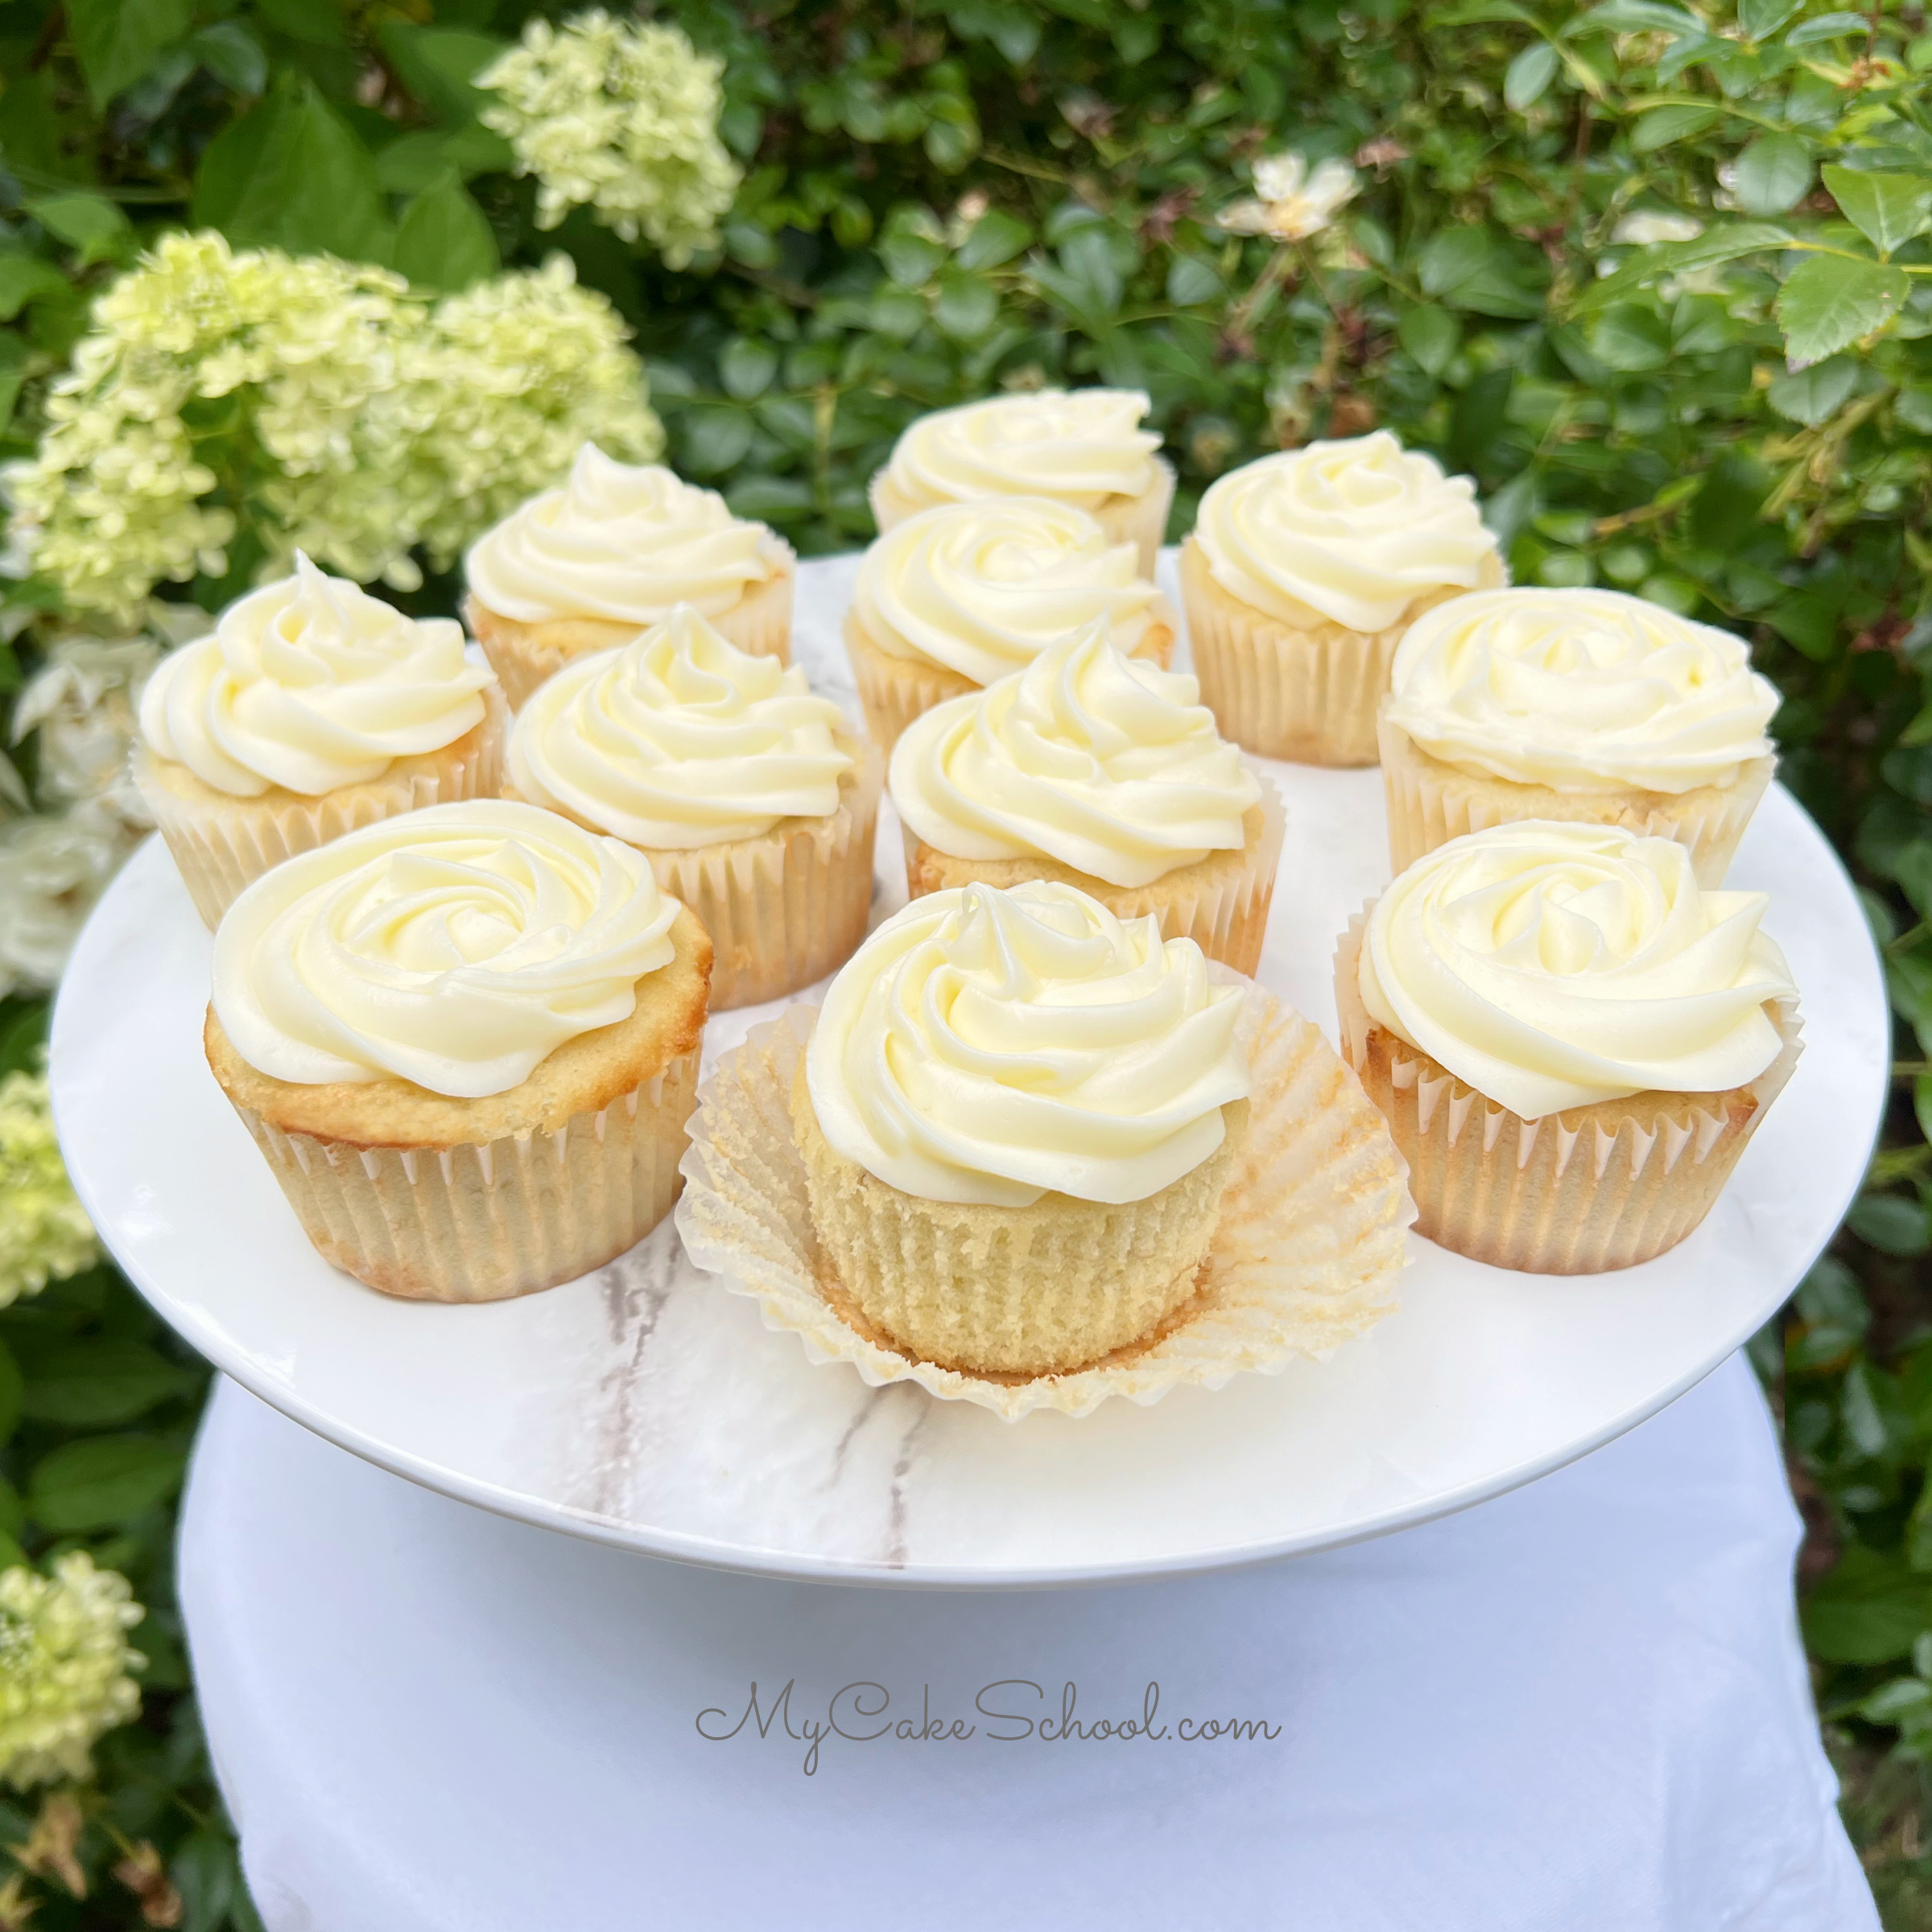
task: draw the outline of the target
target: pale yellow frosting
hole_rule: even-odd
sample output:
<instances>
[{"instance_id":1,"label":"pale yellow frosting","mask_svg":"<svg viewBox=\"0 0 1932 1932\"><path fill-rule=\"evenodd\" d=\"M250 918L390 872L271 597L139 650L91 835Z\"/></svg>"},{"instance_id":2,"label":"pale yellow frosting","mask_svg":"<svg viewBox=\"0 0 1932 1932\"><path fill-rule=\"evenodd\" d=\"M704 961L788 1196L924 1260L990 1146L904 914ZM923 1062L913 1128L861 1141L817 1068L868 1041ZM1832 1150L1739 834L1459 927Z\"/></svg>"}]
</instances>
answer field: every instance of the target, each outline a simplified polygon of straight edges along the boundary
<instances>
[{"instance_id":1,"label":"pale yellow frosting","mask_svg":"<svg viewBox=\"0 0 1932 1932\"><path fill-rule=\"evenodd\" d=\"M1674 841L1584 824L1521 821L1454 840L1415 862L1389 887L1369 916L1360 956L1359 987L1369 1017L1493 1101L1526 1119L1643 1092L1724 1091L1748 1084L1773 1062L1781 1042L1765 1005L1795 993L1784 958L1759 926L1769 902L1761 893L1701 891L1686 848Z\"/></svg>"},{"instance_id":2,"label":"pale yellow frosting","mask_svg":"<svg viewBox=\"0 0 1932 1932\"><path fill-rule=\"evenodd\" d=\"M679 603L689 603L707 616L719 616L785 568L786 549L764 525L737 518L718 493L684 483L666 467L621 464L588 443L578 453L566 484L535 497L476 541L464 559L469 587L488 611L524 623L585 617L646 625L659 621Z\"/></svg>"},{"instance_id":3,"label":"pale yellow frosting","mask_svg":"<svg viewBox=\"0 0 1932 1932\"><path fill-rule=\"evenodd\" d=\"M1218 850L1239 850L1245 843L1244 815L1261 798L1260 783L1234 746L1220 739L1193 677L1125 656L1112 646L1101 621L1042 651L1026 669L924 712L899 737L890 766L890 790L902 820L935 849L967 859L1003 859L1043 854L1116 886L1138 887Z\"/></svg>"},{"instance_id":4,"label":"pale yellow frosting","mask_svg":"<svg viewBox=\"0 0 1932 1932\"><path fill-rule=\"evenodd\" d=\"M299 1085L401 1077L438 1094L471 1100L505 1092L524 1081L547 1055L576 1036L626 1019L635 1008L635 981L671 961L677 902L660 893L645 854L528 803L497 800L451 803L385 820L284 861L248 886L223 918L214 943L213 1002L223 1028L244 1059L262 1073Z\"/></svg>"},{"instance_id":5,"label":"pale yellow frosting","mask_svg":"<svg viewBox=\"0 0 1932 1932\"><path fill-rule=\"evenodd\" d=\"M1191 939L1162 940L1154 918L1122 923L1090 897L1064 884L1029 883L1007 892L979 885L919 898L879 927L832 981L807 1050L807 1076L815 1115L832 1146L902 1192L932 1200L1027 1207L1050 1191L1107 1203L1142 1200L1193 1170L1222 1143L1222 1107L1249 1092L1245 1058L1236 1036L1241 989L1210 982L1203 955Z\"/></svg>"},{"instance_id":6,"label":"pale yellow frosting","mask_svg":"<svg viewBox=\"0 0 1932 1932\"><path fill-rule=\"evenodd\" d=\"M1096 387L1071 391L1047 390L1009 395L928 414L911 424L898 440L886 473L890 487L904 502L917 507L1017 494L1046 497L1090 510L1115 496L1137 496L1152 484L1160 436L1138 427L1151 405L1146 393Z\"/></svg>"},{"instance_id":7,"label":"pale yellow frosting","mask_svg":"<svg viewBox=\"0 0 1932 1932\"><path fill-rule=\"evenodd\" d=\"M944 505L910 517L877 539L865 555L854 591L852 620L864 638L889 655L941 666L985 685L1026 665L1046 646L1101 617L1109 621L1113 642L1129 652L1146 634L1159 593L1140 573L1136 546L1111 543L1101 526L1084 510L1044 498L1014 496L989 502Z\"/></svg>"},{"instance_id":8,"label":"pale yellow frosting","mask_svg":"<svg viewBox=\"0 0 1932 1932\"><path fill-rule=\"evenodd\" d=\"M494 680L487 668L466 662L462 626L452 619L412 619L351 583L328 576L298 551L292 575L242 597L221 613L212 635L180 647L163 660L143 690L139 720L144 741L156 756L182 764L208 786L235 797L258 797L275 785L309 797L379 778L396 758L438 750L473 729L485 715L482 691Z\"/></svg>"},{"instance_id":9,"label":"pale yellow frosting","mask_svg":"<svg viewBox=\"0 0 1932 1932\"><path fill-rule=\"evenodd\" d=\"M1730 632L1689 620L1638 597L1608 590L1524 588L1485 591L1453 599L1425 613L1406 634L1394 658L1387 716L1431 757L1480 774L1574 792L1634 788L1670 794L1735 782L1744 763L1772 753L1766 729L1780 700L1773 685L1751 670L1746 646Z\"/></svg>"},{"instance_id":10,"label":"pale yellow frosting","mask_svg":"<svg viewBox=\"0 0 1932 1932\"><path fill-rule=\"evenodd\" d=\"M1299 628L1313 629L1323 619L1370 635L1391 628L1417 599L1445 588L1476 586L1496 544L1480 519L1470 479L1447 477L1431 456L1405 450L1389 432L1379 431L1357 439L1323 441L1262 458L1219 478L1202 498L1195 532L1214 580L1242 603Z\"/></svg>"},{"instance_id":11,"label":"pale yellow frosting","mask_svg":"<svg viewBox=\"0 0 1932 1932\"><path fill-rule=\"evenodd\" d=\"M638 846L675 850L758 836L788 816L827 816L838 807L840 781L856 760L833 737L842 716L835 703L811 694L803 669L737 650L690 606L683 606L628 645L574 660L543 683L518 716L506 749L510 780L522 797L568 811Z\"/></svg>"}]
</instances>

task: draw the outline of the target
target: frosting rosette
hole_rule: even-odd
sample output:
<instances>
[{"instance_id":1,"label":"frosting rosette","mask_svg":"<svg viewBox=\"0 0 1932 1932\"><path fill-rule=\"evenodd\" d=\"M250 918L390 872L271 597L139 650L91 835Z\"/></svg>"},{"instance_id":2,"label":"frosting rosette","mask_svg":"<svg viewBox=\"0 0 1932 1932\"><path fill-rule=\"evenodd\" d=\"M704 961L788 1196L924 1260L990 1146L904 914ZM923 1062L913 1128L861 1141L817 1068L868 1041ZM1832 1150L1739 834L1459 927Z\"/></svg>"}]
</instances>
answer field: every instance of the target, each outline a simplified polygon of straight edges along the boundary
<instances>
[{"instance_id":1,"label":"frosting rosette","mask_svg":"<svg viewBox=\"0 0 1932 1932\"><path fill-rule=\"evenodd\" d=\"M1114 496L1137 496L1154 482L1160 436L1138 427L1151 406L1146 393L1096 387L1072 391L1048 390L1009 395L931 413L911 423L897 442L885 475L890 487L911 506L974 501L1018 493L1046 497L1090 510Z\"/></svg>"},{"instance_id":2,"label":"frosting rosette","mask_svg":"<svg viewBox=\"0 0 1932 1932\"><path fill-rule=\"evenodd\" d=\"M1361 951L1358 985L1368 1018L1524 1120L1644 1092L1721 1092L1744 1085L1765 1071L1781 1052L1781 1036L1765 1006L1795 993L1782 953L1759 928L1769 899L1760 893L1699 890L1686 849L1674 841L1587 824L1525 820L1455 840L1415 862L1389 887L1368 916Z\"/></svg>"},{"instance_id":3,"label":"frosting rosette","mask_svg":"<svg viewBox=\"0 0 1932 1932\"><path fill-rule=\"evenodd\" d=\"M452 619L412 619L351 583L328 576L298 551L293 575L244 596L222 611L212 635L179 648L163 660L143 690L139 720L145 742L156 756L184 765L205 784L230 796L257 798L275 786L311 797L381 777L397 758L438 750L473 729L486 714L481 691L494 680L488 668L468 662L462 627Z\"/></svg>"},{"instance_id":4,"label":"frosting rosette","mask_svg":"<svg viewBox=\"0 0 1932 1932\"><path fill-rule=\"evenodd\" d=\"M476 1099L509 1091L566 1042L631 1015L638 980L670 962L678 902L660 893L644 854L530 804L498 800L436 806L369 827L283 862L245 890L225 914L214 941L213 1005L236 1051L257 1071L290 1084L365 1083L394 1075L449 1097Z\"/></svg>"},{"instance_id":5,"label":"frosting rosette","mask_svg":"<svg viewBox=\"0 0 1932 1932\"><path fill-rule=\"evenodd\" d=\"M1303 630L1326 620L1363 634L1380 633L1396 624L1415 600L1448 587L1472 588L1496 545L1480 519L1470 479L1448 477L1430 456L1404 450L1393 435L1380 431L1356 439L1322 441L1261 459L1219 478L1202 498L1195 531L1216 582L1243 604Z\"/></svg>"},{"instance_id":6,"label":"frosting rosette","mask_svg":"<svg viewBox=\"0 0 1932 1932\"><path fill-rule=\"evenodd\" d=\"M823 817L838 808L840 780L856 761L834 735L842 716L835 703L811 693L803 670L736 650L691 606L683 606L628 645L573 661L545 682L518 713L506 750L510 778L522 798L564 811L634 844L656 849L682 849L758 836L786 817Z\"/></svg>"},{"instance_id":7,"label":"frosting rosette","mask_svg":"<svg viewBox=\"0 0 1932 1932\"><path fill-rule=\"evenodd\" d=\"M1433 758L1506 780L1576 791L1634 788L1670 794L1736 782L1744 766L1773 751L1766 729L1779 701L1774 686L1751 669L1746 646L1730 632L1689 620L1633 595L1600 589L1524 588L1480 592L1451 600L1424 613L1406 634L1394 658L1386 717Z\"/></svg>"},{"instance_id":8,"label":"frosting rosette","mask_svg":"<svg viewBox=\"0 0 1932 1932\"><path fill-rule=\"evenodd\" d=\"M1034 881L1007 891L977 885L920 898L878 927L832 981L807 1051L807 1083L817 1124L832 1148L900 1191L929 1200L1028 1207L1051 1191L1109 1204L1142 1200L1192 1170L1222 1145L1224 1104L1247 1097L1250 1082L1237 1034L1241 987L1211 983L1204 956L1191 940L1163 941L1153 917L1125 923L1073 886Z\"/></svg>"},{"instance_id":9,"label":"frosting rosette","mask_svg":"<svg viewBox=\"0 0 1932 1932\"><path fill-rule=\"evenodd\" d=\"M1218 850L1240 850L1245 843L1245 814L1261 799L1261 786L1236 747L1220 739L1193 677L1125 656L1111 644L1103 621L1042 651L1030 665L985 689L938 705L909 725L894 749L890 786L902 819L923 840L957 857L985 860L1044 854L1113 886L1139 887Z\"/></svg>"},{"instance_id":10,"label":"frosting rosette","mask_svg":"<svg viewBox=\"0 0 1932 1932\"><path fill-rule=\"evenodd\" d=\"M626 465L588 443L580 450L566 483L533 498L478 539L467 554L464 569L470 590L488 611L523 623L592 617L644 626L660 621L680 602L714 617L733 606L750 587L764 584L782 568L783 548L764 525L737 518L718 493L687 484L663 465Z\"/></svg>"},{"instance_id":11,"label":"frosting rosette","mask_svg":"<svg viewBox=\"0 0 1932 1932\"><path fill-rule=\"evenodd\" d=\"M888 655L939 665L985 686L1028 663L1051 644L1102 618L1119 648L1131 652L1149 629L1158 593L1141 575L1135 545L1111 543L1099 524L1081 510L1042 497L1009 497L989 502L944 505L912 515L877 539L865 555L855 588L852 619L864 638Z\"/></svg>"}]
</instances>

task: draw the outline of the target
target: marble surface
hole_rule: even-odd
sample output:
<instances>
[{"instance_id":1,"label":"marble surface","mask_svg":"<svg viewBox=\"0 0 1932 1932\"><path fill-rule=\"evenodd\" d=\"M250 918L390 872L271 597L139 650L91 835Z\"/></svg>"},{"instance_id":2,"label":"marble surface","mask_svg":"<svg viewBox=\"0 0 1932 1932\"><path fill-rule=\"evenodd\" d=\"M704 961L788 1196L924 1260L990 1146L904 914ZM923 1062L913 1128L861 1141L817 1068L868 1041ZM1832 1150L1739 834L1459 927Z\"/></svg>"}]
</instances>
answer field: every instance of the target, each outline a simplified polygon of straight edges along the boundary
<instances>
[{"instance_id":1,"label":"marble surface","mask_svg":"<svg viewBox=\"0 0 1932 1932\"><path fill-rule=\"evenodd\" d=\"M1616 1276L1550 1280L1484 1269L1415 1237L1400 1312L1326 1362L1173 1394L1148 1410L1114 1402L1080 1422L1045 1414L1015 1425L903 1385L869 1389L848 1367L809 1364L795 1338L765 1331L755 1307L691 1268L667 1224L622 1261L578 1282L508 1304L456 1309L387 1301L316 1257L200 1058L209 943L158 840L142 848L97 910L64 983L53 1030L54 1101L76 1187L116 1257L160 1311L226 1373L298 1421L390 1470L502 1513L689 1561L798 1576L960 1586L1063 1582L1225 1566L1347 1542L1444 1513L1542 1475L1637 1423L1710 1371L1773 1312L1837 1224L1861 1176L1887 1085L1887 1015L1877 962L1849 884L1819 832L1786 794L1774 789L1748 834L1732 881L1774 894L1767 927L1786 949L1804 997L1807 1051L1710 1220L1671 1255ZM1336 935L1387 876L1378 774L1270 766L1288 803L1289 831L1261 979L1334 1035L1330 967ZM854 561L803 566L796 653L820 687L852 700L838 629ZM879 914L903 899L889 811L880 836ZM708 1052L733 1043L772 1009L749 1009L712 1022Z\"/></svg>"}]
</instances>

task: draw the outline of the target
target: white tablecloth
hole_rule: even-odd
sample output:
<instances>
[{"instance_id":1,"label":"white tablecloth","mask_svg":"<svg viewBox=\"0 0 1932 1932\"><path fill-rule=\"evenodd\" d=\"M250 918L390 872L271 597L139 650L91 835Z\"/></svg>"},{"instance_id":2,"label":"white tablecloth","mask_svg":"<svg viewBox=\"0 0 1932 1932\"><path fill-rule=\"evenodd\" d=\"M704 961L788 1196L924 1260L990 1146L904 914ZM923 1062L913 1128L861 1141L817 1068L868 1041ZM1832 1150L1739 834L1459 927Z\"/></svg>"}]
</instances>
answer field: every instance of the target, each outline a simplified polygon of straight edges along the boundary
<instances>
[{"instance_id":1,"label":"white tablecloth","mask_svg":"<svg viewBox=\"0 0 1932 1932\"><path fill-rule=\"evenodd\" d=\"M615 1932L617 1928L1179 1928L1216 1924L1340 1932L1852 1932L1878 1923L1835 1811L1794 1624L1790 1575L1798 1529L1762 1397L1740 1358L1669 1410L1580 1464L1465 1515L1374 1543L1245 1572L1096 1590L974 1596L795 1585L679 1567L522 1526L417 1489L326 1444L225 1382L211 1405L184 1515L181 1579L205 1721L255 1897L271 1932ZM857 1681L890 1693L889 1718L975 1726L971 1737L824 1739L810 1776L807 1728ZM1153 1683L1160 1737L1054 1736L1071 1683L1075 1726L1141 1719ZM857 1690L837 1706L844 1730L869 1734L881 1691ZM1210 1719L1252 1720L1272 1731L1183 1740ZM739 1723L755 1678L768 1733Z\"/></svg>"}]
</instances>

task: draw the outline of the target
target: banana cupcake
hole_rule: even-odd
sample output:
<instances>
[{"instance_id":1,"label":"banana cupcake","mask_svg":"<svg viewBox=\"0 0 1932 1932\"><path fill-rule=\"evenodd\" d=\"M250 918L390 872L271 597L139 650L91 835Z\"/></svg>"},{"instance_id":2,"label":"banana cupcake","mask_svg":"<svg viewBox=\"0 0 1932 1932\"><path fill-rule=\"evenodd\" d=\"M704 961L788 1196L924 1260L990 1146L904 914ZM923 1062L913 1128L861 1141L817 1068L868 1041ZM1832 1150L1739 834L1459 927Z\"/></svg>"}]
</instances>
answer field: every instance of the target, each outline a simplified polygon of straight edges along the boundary
<instances>
[{"instance_id":1,"label":"banana cupcake","mask_svg":"<svg viewBox=\"0 0 1932 1932\"><path fill-rule=\"evenodd\" d=\"M370 824L439 803L496 793L505 714L493 675L466 658L463 628L452 619L412 619L351 583L329 576L298 551L292 575L242 597L220 613L212 635L180 647L163 660L142 691L133 775L201 917L212 930L242 889L275 865Z\"/></svg>"},{"instance_id":2,"label":"banana cupcake","mask_svg":"<svg viewBox=\"0 0 1932 1932\"><path fill-rule=\"evenodd\" d=\"M873 739L888 752L907 724L935 704L980 690L1030 663L1044 648L1103 618L1121 650L1166 664L1177 629L1174 612L1140 568L1131 546L1112 540L1086 511L1047 498L1018 497L942 506L914 514L877 539L864 555L844 628L857 689Z\"/></svg>"},{"instance_id":3,"label":"banana cupcake","mask_svg":"<svg viewBox=\"0 0 1932 1932\"><path fill-rule=\"evenodd\" d=\"M1719 886L1776 765L1767 727L1779 701L1774 686L1750 668L1746 646L1730 632L1693 621L1633 596L1604 590L1519 588L1463 596L1426 613L1402 640L1379 726L1392 866L1397 872L1447 839L1517 819L1581 820L1676 840L1690 849L1700 883Z\"/></svg>"},{"instance_id":4,"label":"banana cupcake","mask_svg":"<svg viewBox=\"0 0 1932 1932\"><path fill-rule=\"evenodd\" d=\"M540 493L477 539L467 554L465 617L496 670L513 709L571 658L617 646L665 618L677 604L691 605L741 650L788 659L796 567L793 551L765 525L735 518L719 493L685 483L663 465L625 465L586 443L564 486Z\"/></svg>"},{"instance_id":5,"label":"banana cupcake","mask_svg":"<svg viewBox=\"0 0 1932 1932\"><path fill-rule=\"evenodd\" d=\"M522 707L510 735L506 794L561 812L588 829L619 838L646 854L660 886L697 914L715 947L710 1004L717 1010L770 999L820 979L848 958L864 935L872 896L873 837L884 759L846 724L836 705L810 692L803 669L735 649L694 609L684 606L625 646L578 658L549 679Z\"/></svg>"},{"instance_id":6,"label":"banana cupcake","mask_svg":"<svg viewBox=\"0 0 1932 1932\"><path fill-rule=\"evenodd\" d=\"M1283 834L1284 816L1276 789L1217 733L1192 678L1119 653L1101 621L1041 653L1026 669L925 712L902 734L891 759L890 787L904 829L909 891L915 898L977 882L1003 887L1046 879L1080 888L1124 922L1153 915L1166 938L1191 938L1209 956L1251 976L1258 964Z\"/></svg>"},{"instance_id":7,"label":"banana cupcake","mask_svg":"<svg viewBox=\"0 0 1932 1932\"><path fill-rule=\"evenodd\" d=\"M1140 574L1151 578L1175 487L1174 469L1158 455L1161 437L1138 427L1151 406L1144 392L1096 388L1017 394L928 414L902 434L886 466L873 478L869 498L881 533L923 510L943 504L980 502L1009 496L1043 497L1094 515L1113 543L1131 543L1137 547Z\"/></svg>"},{"instance_id":8,"label":"banana cupcake","mask_svg":"<svg viewBox=\"0 0 1932 1932\"><path fill-rule=\"evenodd\" d=\"M282 865L238 897L217 933L204 1046L210 1067L266 1158L308 1236L325 1258L384 1294L444 1302L493 1301L543 1289L597 1269L640 1241L675 1203L696 1083L712 948L696 918L659 891L642 854L530 805L489 799L434 807L353 833Z\"/></svg>"},{"instance_id":9,"label":"banana cupcake","mask_svg":"<svg viewBox=\"0 0 1932 1932\"><path fill-rule=\"evenodd\" d=\"M1163 940L1152 918L1125 923L1072 886L1038 881L1005 892L979 885L918 899L879 927L833 982L796 1074L791 1100L814 1228L834 1268L850 1319L919 1359L972 1374L1030 1377L1066 1373L1155 1335L1192 1297L1247 1121L1249 1074L1237 1034L1243 989L1213 982L1202 952L1189 939Z\"/></svg>"},{"instance_id":10,"label":"banana cupcake","mask_svg":"<svg viewBox=\"0 0 1932 1932\"><path fill-rule=\"evenodd\" d=\"M1447 597L1506 580L1495 541L1481 522L1470 479L1447 477L1430 456L1405 450L1386 431L1359 438L1318 443L1258 460L1219 479L1207 492L1181 557L1181 580L1195 673L1224 732L1253 752L1298 762L1347 767L1377 762L1376 715L1398 641L1418 614Z\"/></svg>"},{"instance_id":11,"label":"banana cupcake","mask_svg":"<svg viewBox=\"0 0 1932 1932\"><path fill-rule=\"evenodd\" d=\"M1674 1246L1703 1220L1801 1051L1796 992L1781 952L1760 929L1765 895L1701 890L1683 845L1612 827L1526 820L1451 840L1410 865L1343 939L1335 967L1343 1053L1387 1120L1408 1167L1420 1232L1462 1254L1505 1268L1546 1274L1591 1273L1633 1265Z\"/></svg>"}]
</instances>

